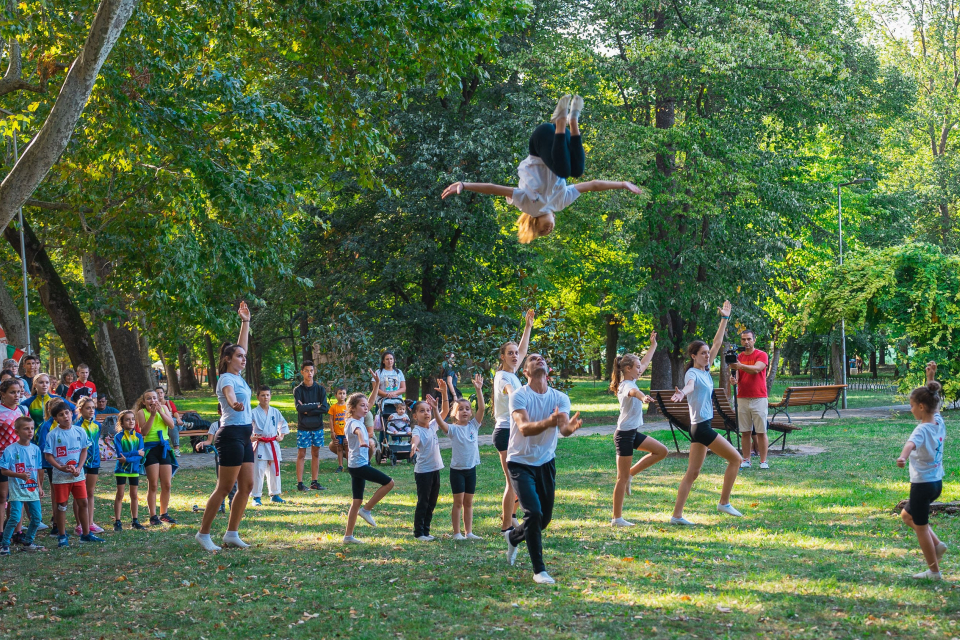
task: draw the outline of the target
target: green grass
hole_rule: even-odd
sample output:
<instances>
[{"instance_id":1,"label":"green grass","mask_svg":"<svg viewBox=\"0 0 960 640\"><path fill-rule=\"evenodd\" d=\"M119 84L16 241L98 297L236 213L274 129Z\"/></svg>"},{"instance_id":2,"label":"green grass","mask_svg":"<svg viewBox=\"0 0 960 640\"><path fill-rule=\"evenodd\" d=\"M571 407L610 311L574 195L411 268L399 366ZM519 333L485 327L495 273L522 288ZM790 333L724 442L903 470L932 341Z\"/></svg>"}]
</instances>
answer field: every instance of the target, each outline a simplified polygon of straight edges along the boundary
<instances>
[{"instance_id":1,"label":"green grass","mask_svg":"<svg viewBox=\"0 0 960 640\"><path fill-rule=\"evenodd\" d=\"M936 516L931 523L952 548L942 569L950 582L916 583L905 577L924 566L913 535L890 510L908 491L907 473L892 464L913 422L844 420L806 427L791 443L825 447L826 454L773 459L770 471L750 470L739 477L732 500L746 515L734 520L715 512L722 462L710 456L687 504L686 516L699 526L688 531L666 525L686 460L672 457L636 478L624 514L639 525L626 531L607 527L614 476L611 436L562 440L557 451L558 489L555 517L545 535L545 561L560 584L541 588L532 584L529 560L523 549L516 567L506 566L497 515L502 479L494 451L483 448L474 529L486 539L480 543L414 542L411 533L415 494L412 468L405 464L390 471L398 486L376 510L378 529L357 525L368 545L344 547L340 542L349 501L349 475L333 473L329 461L320 466L325 492L293 492L293 463L282 465L288 505L249 509L241 534L255 546L247 552L202 553L192 538L200 518L189 508L203 502L214 482L212 469L177 474L172 510L182 524L173 528L105 534L106 544L50 551L39 555L16 554L0 560L0 602L14 603L0 609L0 636L7 638L210 638L386 638L499 638L511 635L566 638L948 638L960 636L960 571L960 518ZM947 440L944 500L958 500L958 438ZM98 494L98 521L108 525L112 506L112 476L102 476ZM445 479L433 526L435 535L449 532L450 496ZM226 520L220 515L213 532L221 536Z\"/></svg>"}]
</instances>

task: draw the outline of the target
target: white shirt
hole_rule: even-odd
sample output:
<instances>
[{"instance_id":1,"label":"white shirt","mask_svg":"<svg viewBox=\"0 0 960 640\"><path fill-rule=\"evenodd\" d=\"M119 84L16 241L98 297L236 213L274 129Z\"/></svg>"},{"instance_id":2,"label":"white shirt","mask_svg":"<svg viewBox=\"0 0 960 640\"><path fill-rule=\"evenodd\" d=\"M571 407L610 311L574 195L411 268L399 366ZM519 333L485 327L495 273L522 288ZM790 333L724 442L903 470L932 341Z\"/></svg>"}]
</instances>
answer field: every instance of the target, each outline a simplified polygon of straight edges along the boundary
<instances>
[{"instance_id":1,"label":"white shirt","mask_svg":"<svg viewBox=\"0 0 960 640\"><path fill-rule=\"evenodd\" d=\"M380 369L377 372L379 380L379 389L386 392L399 392L401 383L406 381L404 375L399 369L388 370ZM399 399L389 399L396 402Z\"/></svg>"},{"instance_id":2,"label":"white shirt","mask_svg":"<svg viewBox=\"0 0 960 640\"><path fill-rule=\"evenodd\" d=\"M251 424L251 391L247 383L241 376L227 372L219 376L217 383L216 392L221 406L222 416L220 421L222 427L233 426L245 426ZM241 411L235 410L227 401L223 389L228 386L232 387L236 398L243 406Z\"/></svg>"},{"instance_id":3,"label":"white shirt","mask_svg":"<svg viewBox=\"0 0 960 640\"><path fill-rule=\"evenodd\" d=\"M919 423L907 440L913 442L916 448L909 454L909 471L911 483L927 483L942 480L944 476L943 457L943 450L946 433L944 421L938 412L934 417L934 423Z\"/></svg>"},{"instance_id":4,"label":"white shirt","mask_svg":"<svg viewBox=\"0 0 960 640\"><path fill-rule=\"evenodd\" d=\"M347 437L348 447L348 468L359 468L369 465L368 435L366 426L363 420L350 417L345 420L345 432Z\"/></svg>"},{"instance_id":5,"label":"white shirt","mask_svg":"<svg viewBox=\"0 0 960 640\"><path fill-rule=\"evenodd\" d=\"M289 425L278 409L270 406L267 412L258 404L251 413L254 434L266 437L277 437L280 433L289 434ZM279 444L275 443L259 443L256 447L257 459L268 460L273 460L273 449L276 448L278 461L282 460Z\"/></svg>"},{"instance_id":6,"label":"white shirt","mask_svg":"<svg viewBox=\"0 0 960 640\"><path fill-rule=\"evenodd\" d=\"M496 373L493 381L495 429L509 429L511 425L511 420L509 402L509 394L504 390L506 386L510 386L513 391L520 389L522 384L517 376L513 373L501 370Z\"/></svg>"},{"instance_id":7,"label":"white shirt","mask_svg":"<svg viewBox=\"0 0 960 640\"><path fill-rule=\"evenodd\" d=\"M417 458L414 471L416 473L428 473L439 470L444 468L440 452L439 441L437 433L438 429L437 422L432 420L426 429L417 425L413 429L413 437L419 437L419 443L417 453Z\"/></svg>"},{"instance_id":8,"label":"white shirt","mask_svg":"<svg viewBox=\"0 0 960 640\"><path fill-rule=\"evenodd\" d=\"M87 449L91 444L89 436L83 428L77 425L73 425L67 429L62 429L59 425L53 424L47 436L43 450L44 454L51 454L59 465L64 466L71 463L80 470L79 476L53 468L52 484L66 484L84 481L86 476L83 467L78 465L81 453Z\"/></svg>"},{"instance_id":9,"label":"white shirt","mask_svg":"<svg viewBox=\"0 0 960 640\"><path fill-rule=\"evenodd\" d=\"M453 423L449 423L449 435L452 445L452 452L450 464L451 469L469 470L480 464L478 441L479 424L475 419L471 419L466 425L460 425Z\"/></svg>"},{"instance_id":10,"label":"white shirt","mask_svg":"<svg viewBox=\"0 0 960 640\"><path fill-rule=\"evenodd\" d=\"M510 436L507 451L507 461L533 466L541 466L554 458L559 432L557 427L549 428L535 436L523 436L512 417L514 411L525 409L530 421L537 422L549 418L558 406L561 413L569 415L571 404L567 395L549 386L546 393L540 394L531 389L528 384L510 394L510 409L511 417Z\"/></svg>"},{"instance_id":11,"label":"white shirt","mask_svg":"<svg viewBox=\"0 0 960 640\"><path fill-rule=\"evenodd\" d=\"M578 189L553 173L539 157L529 156L518 165L519 185L507 199L508 204L514 205L523 212L535 218L551 213L558 212L572 204L580 195Z\"/></svg>"},{"instance_id":12,"label":"white shirt","mask_svg":"<svg viewBox=\"0 0 960 640\"><path fill-rule=\"evenodd\" d=\"M709 372L692 366L687 371L684 378L685 383L694 380L694 389L687 397L691 426L707 421L711 421L714 415L712 396L714 385L712 377Z\"/></svg>"},{"instance_id":13,"label":"white shirt","mask_svg":"<svg viewBox=\"0 0 960 640\"><path fill-rule=\"evenodd\" d=\"M623 380L619 386L617 394L620 406L620 413L617 424L617 431L626 431L635 430L643 424L643 403L638 399L630 395L630 391L634 390L639 391L635 380Z\"/></svg>"}]
</instances>

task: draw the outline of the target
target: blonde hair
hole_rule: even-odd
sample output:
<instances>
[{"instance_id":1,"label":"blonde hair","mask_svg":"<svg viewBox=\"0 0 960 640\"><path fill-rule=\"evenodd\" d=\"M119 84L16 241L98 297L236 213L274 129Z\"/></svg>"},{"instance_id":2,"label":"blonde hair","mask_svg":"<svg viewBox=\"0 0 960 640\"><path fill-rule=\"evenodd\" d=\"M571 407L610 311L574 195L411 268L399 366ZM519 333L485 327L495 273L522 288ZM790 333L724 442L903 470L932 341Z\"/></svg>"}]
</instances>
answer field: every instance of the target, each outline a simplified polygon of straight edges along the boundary
<instances>
[{"instance_id":1,"label":"blonde hair","mask_svg":"<svg viewBox=\"0 0 960 640\"><path fill-rule=\"evenodd\" d=\"M133 408L133 411L140 411L144 409L146 405L145 398L146 394L152 394L157 395L155 390L148 389L137 399Z\"/></svg>"},{"instance_id":2,"label":"blonde hair","mask_svg":"<svg viewBox=\"0 0 960 640\"><path fill-rule=\"evenodd\" d=\"M548 235L552 232L555 225L553 214L547 214L535 218L523 212L519 217L517 222L518 232L518 239L521 244L528 244L540 237Z\"/></svg>"},{"instance_id":3,"label":"blonde hair","mask_svg":"<svg viewBox=\"0 0 960 640\"><path fill-rule=\"evenodd\" d=\"M621 356L616 356L611 375L611 381L609 389L612 393L617 393L622 379L622 367L639 364L640 360L636 355L628 353Z\"/></svg>"},{"instance_id":4,"label":"blonde hair","mask_svg":"<svg viewBox=\"0 0 960 640\"><path fill-rule=\"evenodd\" d=\"M96 411L96 402L91 396L85 396L80 398L76 404L76 413L78 416L81 415L81 411L85 405L89 404L93 404L94 411Z\"/></svg>"},{"instance_id":5,"label":"blonde hair","mask_svg":"<svg viewBox=\"0 0 960 640\"><path fill-rule=\"evenodd\" d=\"M352 418L353 413L357 408L361 400L368 397L363 393L357 392L352 394L347 398L346 403L349 412Z\"/></svg>"},{"instance_id":6,"label":"blonde hair","mask_svg":"<svg viewBox=\"0 0 960 640\"><path fill-rule=\"evenodd\" d=\"M36 384L38 380L42 377L46 377L49 383L51 382L51 378L49 374L40 372L33 379L32 389L30 390L35 396L37 392L36 389ZM48 394L50 391L48 388ZM50 394L53 395L55 394Z\"/></svg>"},{"instance_id":7,"label":"blonde hair","mask_svg":"<svg viewBox=\"0 0 960 640\"><path fill-rule=\"evenodd\" d=\"M133 420L134 428L136 430L136 416L133 410L123 410L119 415L117 419L117 423L122 430L123 428L124 419L128 416Z\"/></svg>"}]
</instances>

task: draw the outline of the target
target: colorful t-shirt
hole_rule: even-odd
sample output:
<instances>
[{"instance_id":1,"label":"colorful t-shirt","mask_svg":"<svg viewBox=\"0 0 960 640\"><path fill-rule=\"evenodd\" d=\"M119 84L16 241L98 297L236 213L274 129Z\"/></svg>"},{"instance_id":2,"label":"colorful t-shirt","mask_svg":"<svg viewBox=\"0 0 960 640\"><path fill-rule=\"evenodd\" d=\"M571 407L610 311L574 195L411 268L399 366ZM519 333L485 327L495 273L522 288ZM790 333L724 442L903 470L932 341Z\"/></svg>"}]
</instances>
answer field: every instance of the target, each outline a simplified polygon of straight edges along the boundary
<instances>
[{"instance_id":1,"label":"colorful t-shirt","mask_svg":"<svg viewBox=\"0 0 960 640\"><path fill-rule=\"evenodd\" d=\"M75 466L79 464L81 453L90 447L90 441L86 431L78 425L72 425L69 429L64 429L55 424L47 435L45 445L43 449L43 454L51 454L59 465L64 466L71 464ZM75 476L71 473L53 468L52 480L53 484L69 484L85 480L85 473L81 467L79 475Z\"/></svg>"},{"instance_id":2,"label":"colorful t-shirt","mask_svg":"<svg viewBox=\"0 0 960 640\"><path fill-rule=\"evenodd\" d=\"M128 477L135 477L140 475L142 468L142 458L139 453L144 447L143 436L135 431L128 432L122 431L114 436L114 445L118 456L115 471L115 476ZM120 455L125 458L126 462L120 462Z\"/></svg>"},{"instance_id":3,"label":"colorful t-shirt","mask_svg":"<svg viewBox=\"0 0 960 640\"><path fill-rule=\"evenodd\" d=\"M31 476L29 480L25 480L8 476L8 501L26 502L39 500L38 481L38 473L41 467L42 456L39 447L31 443L25 446L17 442L6 448L0 458L0 467L17 473L27 473Z\"/></svg>"},{"instance_id":4,"label":"colorful t-shirt","mask_svg":"<svg viewBox=\"0 0 960 640\"><path fill-rule=\"evenodd\" d=\"M84 466L85 469L92 469L99 468L101 462L100 451L101 426L98 422L91 420L81 419L74 424L81 427L87 434L90 440L87 457Z\"/></svg>"},{"instance_id":5,"label":"colorful t-shirt","mask_svg":"<svg viewBox=\"0 0 960 640\"><path fill-rule=\"evenodd\" d=\"M332 431L334 436L345 436L345 424L347 413L347 405L336 402L330 406L328 412L332 417Z\"/></svg>"},{"instance_id":6,"label":"colorful t-shirt","mask_svg":"<svg viewBox=\"0 0 960 640\"><path fill-rule=\"evenodd\" d=\"M68 388L65 397L69 400L76 402L79 397L86 395L95 399L97 396L97 392L96 385L89 380L82 383L78 380L71 384ZM88 391L82 393L75 398L74 395L79 389L85 389Z\"/></svg>"},{"instance_id":7,"label":"colorful t-shirt","mask_svg":"<svg viewBox=\"0 0 960 640\"><path fill-rule=\"evenodd\" d=\"M0 404L0 454L8 447L19 440L14 428L15 421L20 417L26 414L26 410L18 405L13 408Z\"/></svg>"},{"instance_id":8,"label":"colorful t-shirt","mask_svg":"<svg viewBox=\"0 0 960 640\"><path fill-rule=\"evenodd\" d=\"M737 398L767 398L768 394L766 380L766 369L760 373L751 373L743 371L737 371ZM744 353L738 355L738 363L752 366L762 362L765 366L769 364L768 355L763 351L755 348L752 353L748 355Z\"/></svg>"}]
</instances>

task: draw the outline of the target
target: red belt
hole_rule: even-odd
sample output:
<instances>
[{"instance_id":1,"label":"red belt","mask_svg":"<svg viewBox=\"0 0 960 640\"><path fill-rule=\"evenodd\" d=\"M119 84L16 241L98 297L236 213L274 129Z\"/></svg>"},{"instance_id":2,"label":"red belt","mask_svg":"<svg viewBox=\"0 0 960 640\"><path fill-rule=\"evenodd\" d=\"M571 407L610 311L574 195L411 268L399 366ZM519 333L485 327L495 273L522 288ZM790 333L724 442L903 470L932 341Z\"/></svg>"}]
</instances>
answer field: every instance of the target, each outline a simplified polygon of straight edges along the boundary
<instances>
[{"instance_id":1,"label":"red belt","mask_svg":"<svg viewBox=\"0 0 960 640\"><path fill-rule=\"evenodd\" d=\"M273 459L275 470L275 475L279 476L280 472L278 458L278 449L274 443L279 439L275 436L271 437L260 436L254 448L256 449L259 444L264 442L270 444L272 451Z\"/></svg>"}]
</instances>

